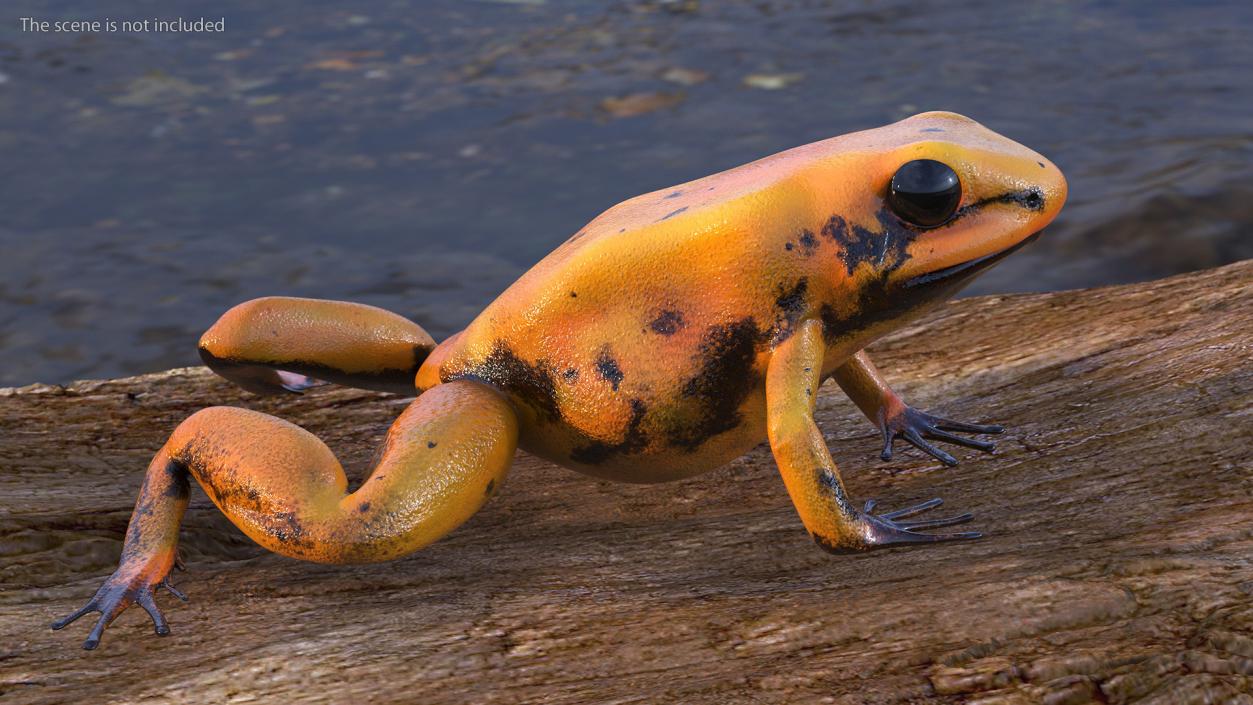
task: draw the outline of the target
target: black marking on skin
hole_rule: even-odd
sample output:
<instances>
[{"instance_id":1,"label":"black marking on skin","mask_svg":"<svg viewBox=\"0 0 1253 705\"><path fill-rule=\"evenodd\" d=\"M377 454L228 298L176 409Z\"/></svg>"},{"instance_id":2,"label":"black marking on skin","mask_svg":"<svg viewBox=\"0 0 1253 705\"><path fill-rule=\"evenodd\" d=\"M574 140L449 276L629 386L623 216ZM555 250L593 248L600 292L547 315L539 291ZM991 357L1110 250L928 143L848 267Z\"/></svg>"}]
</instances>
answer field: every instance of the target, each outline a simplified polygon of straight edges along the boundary
<instances>
[{"instance_id":1,"label":"black marking on skin","mask_svg":"<svg viewBox=\"0 0 1253 705\"><path fill-rule=\"evenodd\" d=\"M370 502L363 502L359 507L359 513L367 513L370 508Z\"/></svg>"},{"instance_id":2,"label":"black marking on skin","mask_svg":"<svg viewBox=\"0 0 1253 705\"><path fill-rule=\"evenodd\" d=\"M947 222L929 230L948 227L962 218L977 212L988 205L1003 204L1016 205L1031 211L1038 212L1043 211L1046 205L1046 200L1042 192L1036 188L1032 188L1009 192L985 198L961 208Z\"/></svg>"},{"instance_id":3,"label":"black marking on skin","mask_svg":"<svg viewBox=\"0 0 1253 705\"><path fill-rule=\"evenodd\" d=\"M775 304L778 310L775 323L770 337L772 345L777 345L788 339L794 331L796 323L804 313L806 308L806 294L808 286L807 278L801 277L790 290L780 285L780 292L776 299Z\"/></svg>"},{"instance_id":4,"label":"black marking on skin","mask_svg":"<svg viewBox=\"0 0 1253 705\"><path fill-rule=\"evenodd\" d=\"M925 302L895 298L889 295L885 278L877 278L867 284L860 293L852 315L842 315L828 303L822 304L819 310L819 317L823 325L824 341L831 346L841 337L863 331L876 323L892 320L903 316L916 306Z\"/></svg>"},{"instance_id":5,"label":"black marking on skin","mask_svg":"<svg viewBox=\"0 0 1253 705\"><path fill-rule=\"evenodd\" d=\"M413 348L413 369L415 376L417 370L420 368L434 348L433 346L414 345Z\"/></svg>"},{"instance_id":6,"label":"black marking on skin","mask_svg":"<svg viewBox=\"0 0 1253 705\"><path fill-rule=\"evenodd\" d=\"M519 358L504 341L497 340L487 359L458 371L441 370L441 382L447 382L456 379L469 378L476 379L495 387L528 406L539 416L550 422L557 422L561 416L559 407L556 401L555 382L548 362L541 360L533 364Z\"/></svg>"},{"instance_id":7,"label":"black marking on skin","mask_svg":"<svg viewBox=\"0 0 1253 705\"><path fill-rule=\"evenodd\" d=\"M214 460L222 460L210 439L202 436L194 439L173 459L197 479L207 494L220 506L227 510L250 509L254 514L256 527L281 543L296 547L304 548L313 545L299 520L293 512L272 512L272 507L262 502L260 493L254 488L247 487L240 483L242 479L230 466L223 466Z\"/></svg>"},{"instance_id":8,"label":"black marking on skin","mask_svg":"<svg viewBox=\"0 0 1253 705\"><path fill-rule=\"evenodd\" d=\"M840 244L840 258L850 276L861 262L867 262L875 268L876 277L863 286L853 313L843 316L827 303L819 309L828 345L838 337L863 330L876 323L897 319L929 302L945 299L956 293L972 276L1035 237L1029 238L1003 252L946 270L951 276L924 275L904 284L889 286L888 277L909 259L908 246L925 232L950 226L961 218L992 204L1011 204L1038 212L1045 208L1045 199L1039 189L1031 188L986 198L959 209L952 219L936 228L918 229L905 224L885 207L875 213L883 232L876 233L848 223L840 215L832 215L822 230L822 235Z\"/></svg>"},{"instance_id":9,"label":"black marking on skin","mask_svg":"<svg viewBox=\"0 0 1253 705\"><path fill-rule=\"evenodd\" d=\"M689 207L685 206L672 211L661 218L656 222L660 222L669 219L686 211Z\"/></svg>"},{"instance_id":10,"label":"black marking on skin","mask_svg":"<svg viewBox=\"0 0 1253 705\"><path fill-rule=\"evenodd\" d=\"M206 493L221 507L234 509L241 508L264 514L266 507L262 504L260 492L253 488L242 485L232 469L213 462L214 448L210 440L202 436L194 439L173 459L177 465L196 478Z\"/></svg>"},{"instance_id":11,"label":"black marking on skin","mask_svg":"<svg viewBox=\"0 0 1253 705\"><path fill-rule=\"evenodd\" d=\"M789 251L793 251L794 247L793 243L789 241L785 243L785 249Z\"/></svg>"},{"instance_id":12,"label":"black marking on skin","mask_svg":"<svg viewBox=\"0 0 1253 705\"><path fill-rule=\"evenodd\" d=\"M842 315L826 302L820 307L819 315L823 325L824 338L828 345L833 344L838 338L863 331L876 324L899 319L917 311L929 303L949 299L977 274L1035 239L1035 234L1013 246L994 254L936 272L918 276L901 283L889 284L888 275L895 266L864 285L860 292L856 306L850 315Z\"/></svg>"},{"instance_id":13,"label":"black marking on skin","mask_svg":"<svg viewBox=\"0 0 1253 705\"><path fill-rule=\"evenodd\" d=\"M618 363L612 356L609 346L605 345L601 350L595 364L598 374L604 379L610 382L614 391L618 391L620 383L623 381L624 375Z\"/></svg>"},{"instance_id":14,"label":"black marking on skin","mask_svg":"<svg viewBox=\"0 0 1253 705\"><path fill-rule=\"evenodd\" d=\"M588 465L598 465L616 456L634 454L647 447L649 440L642 428L642 422L647 411L647 405L641 399L632 399L630 402L632 413L620 442L610 443L598 440L572 450L569 457L572 461Z\"/></svg>"},{"instance_id":15,"label":"black marking on skin","mask_svg":"<svg viewBox=\"0 0 1253 705\"><path fill-rule=\"evenodd\" d=\"M846 516L855 516L856 514L838 478L832 471L820 467L815 470L817 481L825 493L829 494L841 512Z\"/></svg>"},{"instance_id":16,"label":"black marking on skin","mask_svg":"<svg viewBox=\"0 0 1253 705\"><path fill-rule=\"evenodd\" d=\"M689 452L695 451L709 439L738 427L743 419L739 409L755 388L762 383L761 374L754 368L757 346L762 337L759 327L750 316L736 322L711 326L706 331L697 353L701 369L682 387L681 396L698 402L699 409L692 417L668 432L668 443Z\"/></svg>"},{"instance_id":17,"label":"black marking on skin","mask_svg":"<svg viewBox=\"0 0 1253 705\"><path fill-rule=\"evenodd\" d=\"M414 365L406 369L386 369L369 372L346 372L323 364L297 360L250 360L227 357L218 357L204 347L197 349L204 364L218 374L227 377L230 370L235 369L264 368L289 372L344 386L381 391L396 392L400 389L413 388L414 376L433 348L414 346ZM273 391L281 391L276 387Z\"/></svg>"},{"instance_id":18,"label":"black marking on skin","mask_svg":"<svg viewBox=\"0 0 1253 705\"><path fill-rule=\"evenodd\" d=\"M128 528L124 543L123 558L140 552L140 548L143 541L142 536L142 531L139 526L135 526L134 529Z\"/></svg>"},{"instance_id":19,"label":"black marking on skin","mask_svg":"<svg viewBox=\"0 0 1253 705\"><path fill-rule=\"evenodd\" d=\"M570 292L570 297L573 298L577 298L577 292L573 291Z\"/></svg>"},{"instance_id":20,"label":"black marking on skin","mask_svg":"<svg viewBox=\"0 0 1253 705\"><path fill-rule=\"evenodd\" d=\"M654 333L665 336L672 335L685 326L685 322L681 312L674 310L663 310L649 323L649 327Z\"/></svg>"},{"instance_id":21,"label":"black marking on skin","mask_svg":"<svg viewBox=\"0 0 1253 705\"><path fill-rule=\"evenodd\" d=\"M1044 210L1045 204L1045 198L1040 190L1034 188L1005 193L983 199L959 210L950 223L962 216L991 204L1012 204L1037 212Z\"/></svg>"},{"instance_id":22,"label":"black marking on skin","mask_svg":"<svg viewBox=\"0 0 1253 705\"><path fill-rule=\"evenodd\" d=\"M852 275L860 263L865 262L878 267L888 265L888 272L895 270L908 259L907 246L918 236L917 232L905 227L898 218L882 209L876 215L883 229L878 234L860 226L848 223L841 215L832 215L822 229L821 234L839 245L839 256L848 274Z\"/></svg>"},{"instance_id":23,"label":"black marking on skin","mask_svg":"<svg viewBox=\"0 0 1253 705\"><path fill-rule=\"evenodd\" d=\"M812 255L819 245L819 241L815 236L813 232L807 229L803 229L799 237L798 241L802 249L802 253L806 256Z\"/></svg>"},{"instance_id":24,"label":"black marking on skin","mask_svg":"<svg viewBox=\"0 0 1253 705\"><path fill-rule=\"evenodd\" d=\"M263 527L268 533L281 543L288 544L298 544L305 543L304 539L305 531L294 512L280 512L274 515L275 524Z\"/></svg>"},{"instance_id":25,"label":"black marking on skin","mask_svg":"<svg viewBox=\"0 0 1253 705\"><path fill-rule=\"evenodd\" d=\"M568 382L572 383L578 380L579 374L578 370L575 368L567 368L562 374L563 379Z\"/></svg>"},{"instance_id":26,"label":"black marking on skin","mask_svg":"<svg viewBox=\"0 0 1253 705\"><path fill-rule=\"evenodd\" d=\"M494 479L489 479L485 489L485 495L490 496L493 492L495 487L495 483Z\"/></svg>"},{"instance_id":27,"label":"black marking on skin","mask_svg":"<svg viewBox=\"0 0 1253 705\"><path fill-rule=\"evenodd\" d=\"M622 228L617 232L620 234L626 232L626 228L624 228L626 227Z\"/></svg>"},{"instance_id":28,"label":"black marking on skin","mask_svg":"<svg viewBox=\"0 0 1253 705\"><path fill-rule=\"evenodd\" d=\"M189 497L189 484L188 475L185 469L173 460L171 460L166 463L165 470L169 483L163 493L163 496L174 499L178 501L186 501Z\"/></svg>"},{"instance_id":29,"label":"black marking on skin","mask_svg":"<svg viewBox=\"0 0 1253 705\"><path fill-rule=\"evenodd\" d=\"M666 200L671 199L679 197L683 194L682 190L677 190L664 197Z\"/></svg>"},{"instance_id":30,"label":"black marking on skin","mask_svg":"<svg viewBox=\"0 0 1253 705\"><path fill-rule=\"evenodd\" d=\"M831 541L815 533L811 533L811 536L814 541L819 547L828 552L836 554L846 554L850 552L848 549L841 548Z\"/></svg>"},{"instance_id":31,"label":"black marking on skin","mask_svg":"<svg viewBox=\"0 0 1253 705\"><path fill-rule=\"evenodd\" d=\"M1043 169L1047 168L1046 167L1046 165L1042 162L1037 162L1038 166Z\"/></svg>"},{"instance_id":32,"label":"black marking on skin","mask_svg":"<svg viewBox=\"0 0 1253 705\"><path fill-rule=\"evenodd\" d=\"M428 449L432 449L436 447L437 443L433 441L428 441L427 444Z\"/></svg>"}]
</instances>

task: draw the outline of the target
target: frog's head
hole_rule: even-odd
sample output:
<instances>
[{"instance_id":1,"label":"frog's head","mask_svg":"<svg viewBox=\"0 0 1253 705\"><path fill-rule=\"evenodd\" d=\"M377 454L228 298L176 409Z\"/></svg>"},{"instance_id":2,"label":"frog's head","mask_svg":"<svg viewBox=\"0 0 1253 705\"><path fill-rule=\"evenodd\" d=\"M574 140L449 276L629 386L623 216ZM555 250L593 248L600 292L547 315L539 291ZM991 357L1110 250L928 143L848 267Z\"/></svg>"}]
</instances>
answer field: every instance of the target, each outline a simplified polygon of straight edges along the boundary
<instances>
[{"instance_id":1,"label":"frog's head","mask_svg":"<svg viewBox=\"0 0 1253 705\"><path fill-rule=\"evenodd\" d=\"M1038 153L991 131L971 119L952 113L931 111L879 129L857 133L843 157L851 161L841 165L867 177L836 196L849 206L847 213L863 214L858 223L836 216L827 224L828 234L841 243L841 261L854 285L861 289L863 310L881 321L917 310L953 294L976 275L1034 238L1060 211L1067 195L1067 183L1058 168Z\"/></svg>"}]
</instances>

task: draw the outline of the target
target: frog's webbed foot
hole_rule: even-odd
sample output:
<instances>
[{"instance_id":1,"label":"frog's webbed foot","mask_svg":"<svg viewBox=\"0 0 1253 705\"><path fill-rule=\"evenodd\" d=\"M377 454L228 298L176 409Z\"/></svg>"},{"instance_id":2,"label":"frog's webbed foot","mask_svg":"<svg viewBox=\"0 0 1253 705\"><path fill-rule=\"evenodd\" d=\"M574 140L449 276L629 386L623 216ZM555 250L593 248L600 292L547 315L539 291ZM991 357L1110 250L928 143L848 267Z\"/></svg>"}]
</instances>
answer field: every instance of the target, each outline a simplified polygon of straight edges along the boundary
<instances>
[{"instance_id":1,"label":"frog's webbed foot","mask_svg":"<svg viewBox=\"0 0 1253 705\"><path fill-rule=\"evenodd\" d=\"M877 504L875 500L868 500L856 520L858 545L849 546L837 545L818 540L819 545L832 553L853 553L874 549L910 544L925 544L982 538L982 533L973 531L936 534L919 532L966 523L973 519L973 515L968 513L938 519L901 521L941 506L942 502L938 497L903 509L876 515L871 513Z\"/></svg>"},{"instance_id":2,"label":"frog's webbed foot","mask_svg":"<svg viewBox=\"0 0 1253 705\"><path fill-rule=\"evenodd\" d=\"M152 618L155 633L160 636L168 635L170 631L167 621L154 601L157 588L164 588L173 596L185 602L189 598L170 583L169 574L155 581L144 571L136 571L123 566L113 573L97 591L91 600L80 609L52 623L51 628L56 631L64 628L88 613L99 612L100 616L83 644L83 649L90 650L97 648L104 631L114 619L132 604L141 606Z\"/></svg>"},{"instance_id":3,"label":"frog's webbed foot","mask_svg":"<svg viewBox=\"0 0 1253 705\"><path fill-rule=\"evenodd\" d=\"M880 458L889 461L893 454L893 442L899 437L950 467L959 464L953 456L926 440L931 439L988 452L994 451L995 443L955 435L951 432L975 434L999 434L1005 430L1001 425L981 425L952 420L932 415L904 405L899 412L880 416L879 426L883 436L884 445Z\"/></svg>"}]
</instances>

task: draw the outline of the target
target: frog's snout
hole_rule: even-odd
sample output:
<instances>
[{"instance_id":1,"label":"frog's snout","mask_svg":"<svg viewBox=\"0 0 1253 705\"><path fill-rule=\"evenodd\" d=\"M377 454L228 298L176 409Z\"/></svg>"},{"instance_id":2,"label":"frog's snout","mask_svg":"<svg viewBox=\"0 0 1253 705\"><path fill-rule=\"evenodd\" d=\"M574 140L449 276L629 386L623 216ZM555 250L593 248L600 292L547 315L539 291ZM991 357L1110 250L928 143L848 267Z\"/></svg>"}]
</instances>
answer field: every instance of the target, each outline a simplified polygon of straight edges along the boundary
<instances>
[{"instance_id":1,"label":"frog's snout","mask_svg":"<svg viewBox=\"0 0 1253 705\"><path fill-rule=\"evenodd\" d=\"M1035 229L1037 233L1050 223L1062 209L1068 196L1068 184L1066 178L1057 166L1042 158L1035 163L1042 169L1042 174L1036 178L1036 185L1029 190L1034 194L1028 202L1023 202L1024 206L1038 213L1040 222Z\"/></svg>"}]
</instances>

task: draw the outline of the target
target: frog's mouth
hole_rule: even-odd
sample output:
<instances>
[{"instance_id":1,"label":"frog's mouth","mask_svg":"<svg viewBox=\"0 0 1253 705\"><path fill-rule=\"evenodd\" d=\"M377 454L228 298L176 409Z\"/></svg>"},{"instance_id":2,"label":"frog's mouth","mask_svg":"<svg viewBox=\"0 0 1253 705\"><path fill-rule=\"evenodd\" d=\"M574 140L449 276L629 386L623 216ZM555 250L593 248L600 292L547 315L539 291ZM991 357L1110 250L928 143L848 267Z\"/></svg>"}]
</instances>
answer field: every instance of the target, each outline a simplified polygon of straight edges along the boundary
<instances>
[{"instance_id":1,"label":"frog's mouth","mask_svg":"<svg viewBox=\"0 0 1253 705\"><path fill-rule=\"evenodd\" d=\"M916 276L902 282L901 286L906 290L919 293L936 289L942 289L947 293L963 285L978 274L989 268L1004 258L1038 238L1042 231L1038 231L1012 246L991 254L929 273Z\"/></svg>"}]
</instances>

